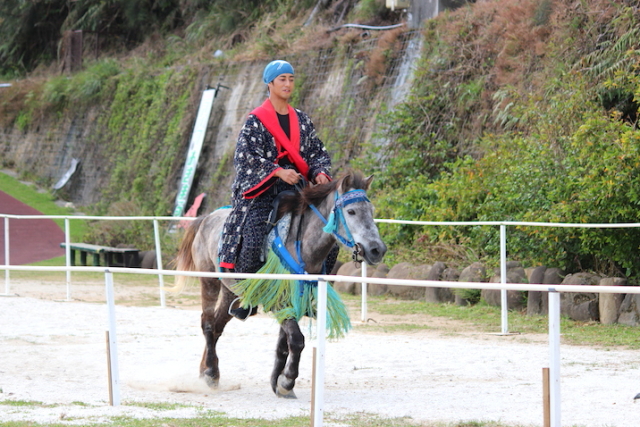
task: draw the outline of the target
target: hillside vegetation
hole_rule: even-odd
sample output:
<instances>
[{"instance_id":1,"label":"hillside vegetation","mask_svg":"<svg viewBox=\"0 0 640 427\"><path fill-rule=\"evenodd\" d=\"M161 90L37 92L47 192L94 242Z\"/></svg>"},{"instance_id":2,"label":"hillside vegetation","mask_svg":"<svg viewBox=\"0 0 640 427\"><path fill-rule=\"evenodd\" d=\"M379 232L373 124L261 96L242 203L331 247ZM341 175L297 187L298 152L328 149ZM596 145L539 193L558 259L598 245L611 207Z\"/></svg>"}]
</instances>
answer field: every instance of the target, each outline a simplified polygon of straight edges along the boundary
<instances>
[{"instance_id":1,"label":"hillside vegetation","mask_svg":"<svg viewBox=\"0 0 640 427\"><path fill-rule=\"evenodd\" d=\"M410 99L386 116L387 131L393 143L378 172L378 216L439 221L532 221L578 223L640 223L640 136L637 115L640 98L640 11L638 2L528 0L511 2L485 1L425 23L424 50ZM508 258L523 261L525 265L550 265L571 271L592 269L609 274L637 276L640 268L640 229L612 229L508 227ZM395 247L404 247L415 241L414 251L407 251L404 258L415 258L418 253L431 252L434 257L455 253L462 257L497 259L499 252L499 227L431 227L423 229L393 226L385 232Z\"/></svg>"},{"instance_id":2,"label":"hillside vegetation","mask_svg":"<svg viewBox=\"0 0 640 427\"><path fill-rule=\"evenodd\" d=\"M490 0L473 3L424 23L421 55L409 98L390 109L379 108L380 132L351 152L343 163L376 173L374 196L378 217L444 221L504 220L585 223L637 223L640 198L640 134L637 118L640 91L640 2L591 0ZM342 50L351 33L327 33L327 29L342 23L387 24L404 19L402 13L390 13L381 0L342 0L317 2L322 6L309 27L304 25L316 1L106 1L48 2L49 8L12 0L0 5L0 57L5 77L29 76L9 90L0 91L0 127L28 132L73 118L80 111L87 111L85 119L95 129L89 142L109 146L105 162L111 177L95 186L100 198L93 209L105 213L115 203L136 201L134 213L167 214L181 165L176 154L185 150L197 100L193 88L203 78L204 64L225 67L236 62L329 49ZM589 269L636 278L640 269L640 229L508 227L509 257L529 265L545 264L573 271ZM381 226L391 248L388 262L443 260L460 264L479 259L495 264L499 253L498 227L437 227ZM70 78L58 75L56 57L63 30L80 27L113 35L100 40L98 57ZM393 56L393 42L370 56L365 68L370 75L385 76L384 62ZM215 49L225 49L225 59L211 59ZM38 174L38 165L20 174ZM2 158L3 166L14 166Z\"/></svg>"}]
</instances>

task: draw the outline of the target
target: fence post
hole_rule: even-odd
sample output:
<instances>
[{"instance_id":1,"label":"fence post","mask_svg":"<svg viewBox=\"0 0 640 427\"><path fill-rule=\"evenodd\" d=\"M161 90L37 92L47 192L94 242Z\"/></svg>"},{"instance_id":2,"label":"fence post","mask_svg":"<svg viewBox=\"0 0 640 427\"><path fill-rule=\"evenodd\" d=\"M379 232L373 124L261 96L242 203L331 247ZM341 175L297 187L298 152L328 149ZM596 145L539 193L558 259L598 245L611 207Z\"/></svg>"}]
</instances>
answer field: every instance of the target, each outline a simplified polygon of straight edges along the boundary
<instances>
[{"instance_id":1,"label":"fence post","mask_svg":"<svg viewBox=\"0 0 640 427\"><path fill-rule=\"evenodd\" d=\"M549 338L550 360L549 376L550 394L550 409L551 427L561 427L560 392L560 294L551 287L548 292L549 304L548 312L549 324Z\"/></svg>"},{"instance_id":2,"label":"fence post","mask_svg":"<svg viewBox=\"0 0 640 427\"><path fill-rule=\"evenodd\" d=\"M161 249L159 227L158 220L154 218L153 222L154 228L154 235L156 254L156 259L158 271L163 269ZM164 287L164 279L162 274L158 274L159 281L160 303L162 308L165 308L166 306Z\"/></svg>"},{"instance_id":3,"label":"fence post","mask_svg":"<svg viewBox=\"0 0 640 427\"><path fill-rule=\"evenodd\" d=\"M324 382L325 346L327 306L327 282L319 279L317 293L318 293L317 304L317 331L316 354L315 363L314 396L312 420L313 427L322 427L323 423L324 399Z\"/></svg>"},{"instance_id":4,"label":"fence post","mask_svg":"<svg viewBox=\"0 0 640 427\"><path fill-rule=\"evenodd\" d=\"M503 223L500 227L500 258L501 284L506 286L507 280L506 255L506 227ZM505 287L501 287L501 333L505 335L509 333L508 322L508 304L507 291Z\"/></svg>"},{"instance_id":5,"label":"fence post","mask_svg":"<svg viewBox=\"0 0 640 427\"><path fill-rule=\"evenodd\" d=\"M366 282L362 282L361 291L362 295L361 296L361 321L366 324L367 318L367 292L368 285ZM361 274L362 278L367 278L367 265L364 260L361 264Z\"/></svg>"},{"instance_id":6,"label":"fence post","mask_svg":"<svg viewBox=\"0 0 640 427\"><path fill-rule=\"evenodd\" d=\"M7 267L10 265L9 242L9 218L5 216L4 219L4 247L5 253L4 260ZM5 271L5 295L9 295L10 289L10 272L8 268Z\"/></svg>"},{"instance_id":7,"label":"fence post","mask_svg":"<svg viewBox=\"0 0 640 427\"><path fill-rule=\"evenodd\" d=\"M65 218L65 250L66 268L67 266L66 275L66 300L69 301L71 300L70 294L71 276L71 272L69 269L71 264L71 260L70 253L71 255L70 242L70 225L69 218Z\"/></svg>"},{"instance_id":8,"label":"fence post","mask_svg":"<svg viewBox=\"0 0 640 427\"><path fill-rule=\"evenodd\" d=\"M110 387L109 389L112 396L112 406L120 406L119 372L117 348L117 338L116 329L114 293L113 282L113 275L109 270L105 270L105 276L106 298L108 313L108 332L109 342L108 349L109 353L108 357L110 376L109 374Z\"/></svg>"}]
</instances>

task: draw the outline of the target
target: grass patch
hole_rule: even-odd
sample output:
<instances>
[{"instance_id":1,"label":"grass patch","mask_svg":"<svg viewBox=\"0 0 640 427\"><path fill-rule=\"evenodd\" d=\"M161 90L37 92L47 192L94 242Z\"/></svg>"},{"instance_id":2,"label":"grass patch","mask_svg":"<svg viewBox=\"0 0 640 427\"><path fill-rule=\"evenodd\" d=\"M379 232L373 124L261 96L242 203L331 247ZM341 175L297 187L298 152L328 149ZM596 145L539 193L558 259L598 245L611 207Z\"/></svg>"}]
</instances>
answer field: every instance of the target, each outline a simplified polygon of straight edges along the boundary
<instances>
[{"instance_id":1,"label":"grass patch","mask_svg":"<svg viewBox=\"0 0 640 427\"><path fill-rule=\"evenodd\" d=\"M393 334L407 332L417 332L429 330L435 330L435 328L426 324L417 324L399 323L397 324L388 324L374 325L362 326L379 332ZM357 325L354 327L362 327Z\"/></svg>"},{"instance_id":2,"label":"grass patch","mask_svg":"<svg viewBox=\"0 0 640 427\"><path fill-rule=\"evenodd\" d=\"M195 407L192 405L178 403L156 402L144 402L132 401L128 401L123 403L126 406L133 406L151 409L160 411L163 410L173 410L181 408L188 408Z\"/></svg>"},{"instance_id":3,"label":"grass patch","mask_svg":"<svg viewBox=\"0 0 640 427\"><path fill-rule=\"evenodd\" d=\"M99 427L104 426L133 427L155 427L159 426L182 427L226 427L230 426L239 427L297 427L311 424L309 417L292 417L275 420L262 420L250 418L245 419L233 418L229 418L224 415L217 412L208 412L201 416L193 418L156 418L142 419L127 417L115 417L106 422L88 422L82 425L89 425ZM48 423L44 424L26 421L13 421L11 422L0 422L0 426L5 427L37 427L41 426L54 427L66 427L70 424L64 423ZM382 426L385 424L374 424ZM366 424L360 424L362 427Z\"/></svg>"},{"instance_id":4,"label":"grass patch","mask_svg":"<svg viewBox=\"0 0 640 427\"><path fill-rule=\"evenodd\" d=\"M107 422L84 424L98 427L107 426L132 427L155 427L159 426L182 427L199 427L203 426L212 427L296 427L310 425L310 417L302 416L271 420L230 418L221 413L210 411L198 417L192 418L166 418L138 419L127 417L115 417ZM408 418L381 418L374 415L362 414L338 418L333 418L330 414L326 414L324 422L330 425L336 425L354 427L524 427L524 425L514 425L488 421L469 421L453 423L425 422L418 422ZM36 427L45 426L45 424L25 421L14 421L12 422L0 422L0 427ZM65 427L69 424L61 423L47 423L46 427Z\"/></svg>"},{"instance_id":5,"label":"grass patch","mask_svg":"<svg viewBox=\"0 0 640 427\"><path fill-rule=\"evenodd\" d=\"M59 405L53 404L46 404L42 402L38 401L20 400L3 400L5 401L0 401L0 405L16 407L54 407Z\"/></svg>"}]
</instances>

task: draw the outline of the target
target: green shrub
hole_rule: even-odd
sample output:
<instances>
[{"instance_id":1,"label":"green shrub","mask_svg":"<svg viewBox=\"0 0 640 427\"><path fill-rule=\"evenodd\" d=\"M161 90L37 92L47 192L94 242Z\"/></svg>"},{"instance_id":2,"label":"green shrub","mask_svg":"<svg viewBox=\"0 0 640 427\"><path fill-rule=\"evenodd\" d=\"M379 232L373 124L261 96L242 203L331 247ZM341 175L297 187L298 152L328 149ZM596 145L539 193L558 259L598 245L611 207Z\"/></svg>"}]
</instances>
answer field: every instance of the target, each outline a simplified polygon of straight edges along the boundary
<instances>
[{"instance_id":1,"label":"green shrub","mask_svg":"<svg viewBox=\"0 0 640 427\"><path fill-rule=\"evenodd\" d=\"M384 128L379 138L391 143L371 148L370 166L375 169L374 194L378 217L436 221L509 221L583 223L640 223L640 160L640 132L636 123L640 93L640 54L628 46L638 28L638 18L621 5L612 22L620 26L606 27L608 41L582 57L566 55L567 47L557 39L544 48L550 60L533 68L534 77L523 86L493 86L489 81L505 71L505 55L520 54L523 62L526 50L501 51L503 68L495 69L498 59L490 48L483 50L484 57L475 54L481 35L473 30L471 14L448 15L428 23L425 30L425 47L411 97L386 115ZM640 229L607 229L507 226L508 257L531 265L550 265L572 271L592 269L609 274L640 275ZM393 253L422 240L434 245L467 245L480 260L496 265L499 257L499 230L498 226L428 227L385 225L380 227ZM561 34L573 43L577 41L568 36L598 39L595 34L579 34L568 22ZM547 5L541 5L535 18L544 24ZM580 64L590 66L578 72Z\"/></svg>"},{"instance_id":2,"label":"green shrub","mask_svg":"<svg viewBox=\"0 0 640 427\"><path fill-rule=\"evenodd\" d=\"M98 99L106 87L108 87L108 80L120 73L120 67L116 61L112 59L106 59L94 63L85 70L73 76L69 84L69 97L71 101L86 104L90 103Z\"/></svg>"},{"instance_id":3,"label":"green shrub","mask_svg":"<svg viewBox=\"0 0 640 427\"><path fill-rule=\"evenodd\" d=\"M66 76L58 76L50 79L47 82L44 86L41 97L41 100L45 108L50 108L54 110L62 110L68 101L69 91L69 78Z\"/></svg>"}]
</instances>

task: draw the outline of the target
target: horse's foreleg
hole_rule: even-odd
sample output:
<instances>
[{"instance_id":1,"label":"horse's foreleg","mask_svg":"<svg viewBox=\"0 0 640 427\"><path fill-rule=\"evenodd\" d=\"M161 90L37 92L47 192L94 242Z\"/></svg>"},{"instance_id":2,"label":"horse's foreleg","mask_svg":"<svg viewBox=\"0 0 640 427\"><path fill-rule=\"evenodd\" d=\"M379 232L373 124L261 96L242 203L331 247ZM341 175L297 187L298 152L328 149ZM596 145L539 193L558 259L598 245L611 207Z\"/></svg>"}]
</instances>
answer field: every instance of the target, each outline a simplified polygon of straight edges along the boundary
<instances>
[{"instance_id":1,"label":"horse's foreleg","mask_svg":"<svg viewBox=\"0 0 640 427\"><path fill-rule=\"evenodd\" d=\"M204 378L207 383L210 387L217 387L219 379L218 359L215 348L216 344L216 340L214 332L216 304L220 293L220 280L213 278L201 278L201 297L202 303L201 326L205 339L205 347L202 359L200 365L200 376Z\"/></svg>"},{"instance_id":2,"label":"horse's foreleg","mask_svg":"<svg viewBox=\"0 0 640 427\"><path fill-rule=\"evenodd\" d=\"M214 310L205 309L202 313L201 318L201 326L206 342L204 351L200 366L200 376L205 379L208 386L212 388L217 388L219 381L219 377L218 358L215 349L216 341L214 334Z\"/></svg>"},{"instance_id":3,"label":"horse's foreleg","mask_svg":"<svg viewBox=\"0 0 640 427\"><path fill-rule=\"evenodd\" d=\"M274 392L278 397L289 398L296 398L294 391L295 381L299 373L299 367L300 357L305 344L304 340L304 336L301 332L297 321L291 319L287 319L281 325L276 352L276 358L271 378L271 385Z\"/></svg>"},{"instance_id":4,"label":"horse's foreleg","mask_svg":"<svg viewBox=\"0 0 640 427\"><path fill-rule=\"evenodd\" d=\"M223 332L224 328L232 317L227 313L227 308L234 296L224 288L220 286L220 280L212 278L201 279L202 301L203 312L201 318L201 325L205 338L206 344L200 366L200 376L204 378L209 387L214 388L218 386L220 376L216 348L217 342Z\"/></svg>"},{"instance_id":5,"label":"horse's foreleg","mask_svg":"<svg viewBox=\"0 0 640 427\"><path fill-rule=\"evenodd\" d=\"M279 331L279 335L276 348L275 357L275 361L273 371L272 370L271 383L272 389L274 393L278 394L277 388L277 384L278 378L284 370L287 360L289 353L286 334L282 326Z\"/></svg>"}]
</instances>

